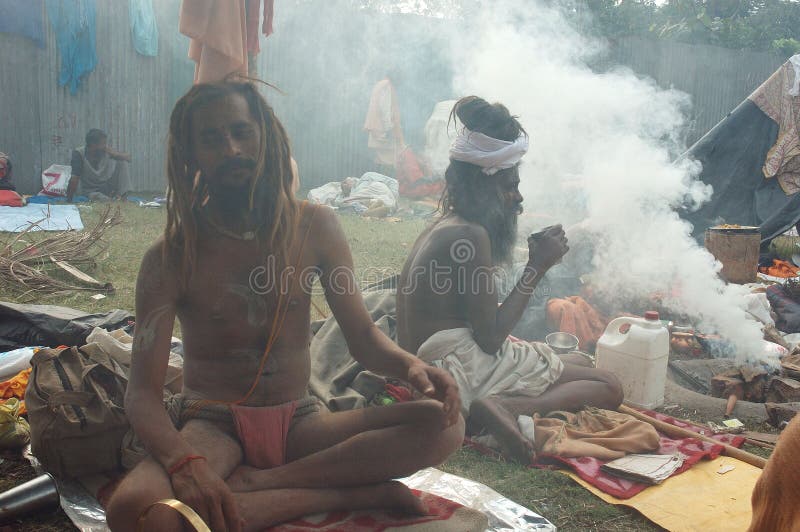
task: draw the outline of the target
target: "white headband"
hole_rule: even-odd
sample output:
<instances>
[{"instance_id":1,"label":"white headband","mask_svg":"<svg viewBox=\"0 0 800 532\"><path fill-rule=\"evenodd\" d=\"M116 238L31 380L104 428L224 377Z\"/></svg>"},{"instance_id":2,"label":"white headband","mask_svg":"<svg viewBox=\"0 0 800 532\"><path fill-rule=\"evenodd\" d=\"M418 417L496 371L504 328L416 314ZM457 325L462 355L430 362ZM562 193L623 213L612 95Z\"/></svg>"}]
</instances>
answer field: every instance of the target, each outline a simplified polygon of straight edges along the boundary
<instances>
[{"instance_id":1,"label":"white headband","mask_svg":"<svg viewBox=\"0 0 800 532\"><path fill-rule=\"evenodd\" d=\"M522 133L515 141L506 141L493 138L479 132L474 132L464 127L453 142L450 149L450 159L465 162L479 166L485 174L492 175L501 170L515 166L527 152L529 145L528 137Z\"/></svg>"}]
</instances>

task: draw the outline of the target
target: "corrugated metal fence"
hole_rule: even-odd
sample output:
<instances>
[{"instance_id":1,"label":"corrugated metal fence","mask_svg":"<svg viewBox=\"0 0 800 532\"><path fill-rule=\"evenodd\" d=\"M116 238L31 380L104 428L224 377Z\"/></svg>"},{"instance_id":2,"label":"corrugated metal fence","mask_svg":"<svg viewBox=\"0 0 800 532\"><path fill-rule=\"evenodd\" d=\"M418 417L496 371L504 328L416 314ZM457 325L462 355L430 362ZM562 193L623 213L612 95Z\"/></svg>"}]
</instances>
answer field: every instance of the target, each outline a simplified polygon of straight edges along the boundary
<instances>
[{"instance_id":1,"label":"corrugated metal fence","mask_svg":"<svg viewBox=\"0 0 800 532\"><path fill-rule=\"evenodd\" d=\"M688 135L687 144L691 145L729 113L786 61L774 53L735 50L713 46L693 45L667 41L656 41L637 38L629 38L612 43L609 55L610 62L628 66L639 75L651 77L662 87L678 89L691 95L692 101L691 117L692 127Z\"/></svg>"},{"instance_id":2,"label":"corrugated metal fence","mask_svg":"<svg viewBox=\"0 0 800 532\"><path fill-rule=\"evenodd\" d=\"M282 93L267 90L266 94L289 131L305 185L314 185L372 169L362 126L371 88L389 70L399 71L398 89L408 142L419 148L425 121L435 102L452 97L451 66L445 55L443 21L410 15L384 15L358 10L335 26L325 21L342 21L340 3L318 0L314 2L278 3L275 22L276 33L263 43L258 62L258 75L281 89ZM82 145L85 132L94 126L108 131L113 145L134 155L131 174L135 190L164 190L165 142L169 115L175 101L190 85L194 67L186 57L188 41L177 29L180 0L154 0L159 30L159 55L155 59L135 54L131 42L127 3L97 1L97 68L84 81L75 96L57 85L59 55L49 20L43 49L25 37L0 33L0 148L12 156L16 181L23 192L33 193L39 190L41 170L54 163L69 164L71 148ZM639 74L652 77L661 85L689 92L693 101L693 128L688 141L694 141L731 110L779 66L783 60L771 54L639 39L624 39L612 44L607 61L628 65Z\"/></svg>"},{"instance_id":3,"label":"corrugated metal fence","mask_svg":"<svg viewBox=\"0 0 800 532\"><path fill-rule=\"evenodd\" d=\"M193 65L186 57L188 41L177 32L179 0L158 0L154 3L159 31L159 56L154 58L137 55L132 46L127 2L96 1L96 43L98 66L83 81L75 95L57 85L60 57L52 27L45 13L45 46L41 48L31 40L17 35L0 33L0 150L9 153L13 159L15 181L23 192L35 193L41 188L41 172L51 164L69 164L72 149L84 144L85 133L91 128L99 128L108 132L112 146L132 154L131 177L136 190L163 190L165 186L164 171L164 144L170 112L176 98L192 83Z\"/></svg>"}]
</instances>

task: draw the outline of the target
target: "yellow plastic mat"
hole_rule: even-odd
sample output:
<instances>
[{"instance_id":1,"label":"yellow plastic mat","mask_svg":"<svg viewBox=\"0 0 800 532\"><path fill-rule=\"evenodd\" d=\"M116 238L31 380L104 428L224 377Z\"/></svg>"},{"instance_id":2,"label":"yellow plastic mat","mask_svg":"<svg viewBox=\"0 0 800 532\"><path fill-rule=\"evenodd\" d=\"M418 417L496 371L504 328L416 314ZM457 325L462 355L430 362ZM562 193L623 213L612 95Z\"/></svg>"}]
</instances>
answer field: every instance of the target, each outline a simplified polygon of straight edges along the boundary
<instances>
[{"instance_id":1,"label":"yellow plastic mat","mask_svg":"<svg viewBox=\"0 0 800 532\"><path fill-rule=\"evenodd\" d=\"M635 496L625 500L611 496L590 485L571 472L563 471L566 475L607 503L632 507L656 524L672 532L731 532L748 530L752 515L751 494L762 470L746 463L721 455L714 460L699 462L686 472L670 478L660 485L650 487ZM724 474L717 473L721 468L733 465L733 469Z\"/></svg>"}]
</instances>

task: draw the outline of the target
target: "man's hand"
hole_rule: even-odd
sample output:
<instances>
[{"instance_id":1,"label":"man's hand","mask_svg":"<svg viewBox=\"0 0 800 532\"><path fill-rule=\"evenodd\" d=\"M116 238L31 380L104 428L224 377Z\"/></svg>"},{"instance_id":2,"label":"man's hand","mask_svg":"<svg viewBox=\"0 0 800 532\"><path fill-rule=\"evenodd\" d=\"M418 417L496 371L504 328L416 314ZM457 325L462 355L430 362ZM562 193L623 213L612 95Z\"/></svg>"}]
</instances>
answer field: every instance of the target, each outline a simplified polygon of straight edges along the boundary
<instances>
[{"instance_id":1,"label":"man's hand","mask_svg":"<svg viewBox=\"0 0 800 532\"><path fill-rule=\"evenodd\" d=\"M123 152L118 152L107 146L105 152L113 159L123 161L130 163L132 159L131 155Z\"/></svg>"},{"instance_id":2,"label":"man's hand","mask_svg":"<svg viewBox=\"0 0 800 532\"><path fill-rule=\"evenodd\" d=\"M204 460L192 460L173 474L171 480L174 492L177 499L194 509L213 531L241 532L242 524L237 505L233 497L233 493L224 481L211 468Z\"/></svg>"},{"instance_id":3,"label":"man's hand","mask_svg":"<svg viewBox=\"0 0 800 532\"><path fill-rule=\"evenodd\" d=\"M443 370L418 361L409 367L407 381L422 393L443 403L443 410L446 416L446 426L449 427L457 423L461 408L461 402L457 385L451 375Z\"/></svg>"},{"instance_id":4,"label":"man's hand","mask_svg":"<svg viewBox=\"0 0 800 532\"><path fill-rule=\"evenodd\" d=\"M561 224L549 227L538 233L530 235L528 239L529 255L528 264L538 272L542 274L560 261L569 249L567 239Z\"/></svg>"}]
</instances>

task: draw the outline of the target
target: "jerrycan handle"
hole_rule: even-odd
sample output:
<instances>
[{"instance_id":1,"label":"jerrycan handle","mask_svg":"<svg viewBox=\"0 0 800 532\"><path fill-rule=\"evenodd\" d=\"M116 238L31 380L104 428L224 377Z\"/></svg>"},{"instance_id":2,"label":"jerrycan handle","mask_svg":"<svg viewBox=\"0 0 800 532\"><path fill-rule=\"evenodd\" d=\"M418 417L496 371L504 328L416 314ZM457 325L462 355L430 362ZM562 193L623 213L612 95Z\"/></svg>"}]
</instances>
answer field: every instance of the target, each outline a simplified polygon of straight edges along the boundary
<instances>
[{"instance_id":1,"label":"jerrycan handle","mask_svg":"<svg viewBox=\"0 0 800 532\"><path fill-rule=\"evenodd\" d=\"M608 325L603 335L604 339L610 343L620 343L627 335L629 331L621 332L620 329L625 325L631 326L636 322L636 318L626 317L620 317L611 321Z\"/></svg>"}]
</instances>

